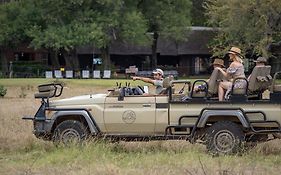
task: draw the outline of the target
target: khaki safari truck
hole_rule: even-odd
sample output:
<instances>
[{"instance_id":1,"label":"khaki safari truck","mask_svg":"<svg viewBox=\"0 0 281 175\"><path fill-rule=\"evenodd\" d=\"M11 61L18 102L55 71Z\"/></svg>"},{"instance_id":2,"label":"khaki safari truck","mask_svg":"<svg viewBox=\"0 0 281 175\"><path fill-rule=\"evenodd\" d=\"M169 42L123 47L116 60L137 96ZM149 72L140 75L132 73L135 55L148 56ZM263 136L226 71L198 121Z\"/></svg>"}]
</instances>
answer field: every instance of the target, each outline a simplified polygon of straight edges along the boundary
<instances>
[{"instance_id":1,"label":"khaki safari truck","mask_svg":"<svg viewBox=\"0 0 281 175\"><path fill-rule=\"evenodd\" d=\"M218 101L217 92L217 88L218 84L221 80L221 75L216 71L213 72L208 82L201 80L197 80L193 82L186 80L173 80L170 78L165 78L163 83L164 88L159 95L152 95L145 93L141 86L132 87L128 84L124 86L120 84L116 87L103 94L95 94L79 96L64 99L52 100L53 98L58 97L62 94L63 88L62 84L46 84L38 86L38 93L35 94L35 98L41 99L41 105L34 117L22 117L26 120L32 120L34 125L34 134L38 138L64 144L73 143L80 143L87 139L92 137L101 138L113 138L131 141L138 140L164 140L177 139L186 140L192 143L198 142L206 145L208 151L213 154L235 154L241 152L248 143L254 143L267 141L271 139L280 138L281 129L280 125L281 121L281 86L277 82L278 73L273 77L270 76L270 68L264 67L253 71L250 80L244 79L247 83L247 88L239 89L232 88L228 99L224 101ZM194 91L197 85L204 85L203 89ZM269 92L266 98L264 95L264 91Z\"/></svg>"}]
</instances>

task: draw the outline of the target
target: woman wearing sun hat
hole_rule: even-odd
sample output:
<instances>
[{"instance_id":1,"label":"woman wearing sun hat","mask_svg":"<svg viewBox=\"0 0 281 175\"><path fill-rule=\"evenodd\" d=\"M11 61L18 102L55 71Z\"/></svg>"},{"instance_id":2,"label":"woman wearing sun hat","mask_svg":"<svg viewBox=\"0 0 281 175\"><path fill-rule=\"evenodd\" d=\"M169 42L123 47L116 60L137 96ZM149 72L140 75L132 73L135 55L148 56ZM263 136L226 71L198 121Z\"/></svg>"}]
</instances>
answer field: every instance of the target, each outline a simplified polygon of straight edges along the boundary
<instances>
[{"instance_id":1,"label":"woman wearing sun hat","mask_svg":"<svg viewBox=\"0 0 281 175\"><path fill-rule=\"evenodd\" d=\"M219 101L223 101L226 91L230 91L233 83L231 80L232 80L239 77L241 78L245 78L244 67L242 63L243 63L243 56L241 55L241 51L239 48L235 47L231 47L231 48L228 52L229 58L232 62L226 71L221 68L217 68L223 75L225 77L231 81L228 81L220 82L218 90ZM233 88L244 88L245 86L245 81L243 80L239 80L235 82L235 87Z\"/></svg>"}]
</instances>

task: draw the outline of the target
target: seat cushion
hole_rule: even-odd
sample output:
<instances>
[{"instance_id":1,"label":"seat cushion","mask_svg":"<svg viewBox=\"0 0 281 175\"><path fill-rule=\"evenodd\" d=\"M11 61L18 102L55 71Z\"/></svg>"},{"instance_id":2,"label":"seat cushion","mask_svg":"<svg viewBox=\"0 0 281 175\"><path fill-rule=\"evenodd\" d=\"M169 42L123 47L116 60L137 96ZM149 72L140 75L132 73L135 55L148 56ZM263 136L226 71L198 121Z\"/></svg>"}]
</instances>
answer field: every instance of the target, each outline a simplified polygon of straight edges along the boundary
<instances>
[{"instance_id":1,"label":"seat cushion","mask_svg":"<svg viewBox=\"0 0 281 175\"><path fill-rule=\"evenodd\" d=\"M54 96L54 94L55 96L54 91L50 91L46 92L40 92L35 94L34 97L37 98L49 98Z\"/></svg>"},{"instance_id":2,"label":"seat cushion","mask_svg":"<svg viewBox=\"0 0 281 175\"><path fill-rule=\"evenodd\" d=\"M45 92L54 91L55 90L55 86L52 84L50 85L42 85L38 86L38 91L41 92Z\"/></svg>"},{"instance_id":3,"label":"seat cushion","mask_svg":"<svg viewBox=\"0 0 281 175\"><path fill-rule=\"evenodd\" d=\"M206 96L206 93L204 91L200 91L198 92L193 92L192 97L192 98L195 97L195 98L198 97L196 98L202 97L202 98Z\"/></svg>"}]
</instances>

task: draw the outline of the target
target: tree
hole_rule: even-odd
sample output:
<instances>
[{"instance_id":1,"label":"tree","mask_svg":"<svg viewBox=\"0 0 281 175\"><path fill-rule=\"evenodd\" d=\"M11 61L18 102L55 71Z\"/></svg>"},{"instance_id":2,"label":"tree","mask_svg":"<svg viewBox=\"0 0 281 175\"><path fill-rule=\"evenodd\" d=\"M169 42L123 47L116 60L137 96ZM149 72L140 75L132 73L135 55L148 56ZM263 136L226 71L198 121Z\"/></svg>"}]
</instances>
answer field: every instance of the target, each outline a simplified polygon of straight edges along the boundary
<instances>
[{"instance_id":1,"label":"tree","mask_svg":"<svg viewBox=\"0 0 281 175\"><path fill-rule=\"evenodd\" d=\"M152 66L154 69L157 65L157 44L159 36L169 39L178 41L187 39L186 38L187 27L191 25L191 18L190 11L192 7L192 4L190 0L179 0L175 1L169 0L156 1L146 0L140 0L138 6L140 10L144 15L148 22L149 27L148 30L149 33L152 33Z\"/></svg>"},{"instance_id":2,"label":"tree","mask_svg":"<svg viewBox=\"0 0 281 175\"><path fill-rule=\"evenodd\" d=\"M32 26L35 24L39 23L40 19L38 15L38 11L35 7L34 9L34 4L30 2L32 2L32 0L27 0L23 1L12 1L8 3L4 3L0 5L0 49L1 55L2 69L3 73L6 73L8 69L7 59L4 54L6 49L9 48L14 48L18 46L23 43L28 43L30 42L30 38L26 35L26 30L27 30Z\"/></svg>"},{"instance_id":3,"label":"tree","mask_svg":"<svg viewBox=\"0 0 281 175\"><path fill-rule=\"evenodd\" d=\"M109 68L110 62L110 58L109 51L111 42L115 40L122 40L131 43L141 44L145 44L149 41L145 34L147 30L147 23L142 14L142 13L138 12L137 5L136 1L128 0L107 0L105 1L101 0L97 0L92 7L96 13L95 17L93 19L101 29L102 33L102 39L95 42L95 46L100 48L105 65L104 64L105 68Z\"/></svg>"},{"instance_id":4,"label":"tree","mask_svg":"<svg viewBox=\"0 0 281 175\"><path fill-rule=\"evenodd\" d=\"M36 24L29 28L26 32L30 38L32 38L30 45L36 48L45 48L49 49L54 52L52 59L52 63L57 63L57 56L58 52L61 52L65 58L66 68L71 69L79 69L79 63L77 58L76 49L77 46L82 45L91 41L99 37L99 29L95 23L90 19L93 14L90 9L90 1L74 0L70 1L60 0L34 0L35 7L40 10L40 16L43 22Z\"/></svg>"},{"instance_id":5,"label":"tree","mask_svg":"<svg viewBox=\"0 0 281 175\"><path fill-rule=\"evenodd\" d=\"M231 0L226 1L224 0L209 0L206 5L207 14L209 18L208 17L208 22L211 26L219 28L218 34L213 43L214 51L217 54L223 53L228 46L235 45L241 47L244 51L251 50L255 54L262 55L267 57L271 54L268 51L268 46L272 43L277 42L281 40L281 0L247 0L249 1Z\"/></svg>"},{"instance_id":6,"label":"tree","mask_svg":"<svg viewBox=\"0 0 281 175\"><path fill-rule=\"evenodd\" d=\"M110 64L109 50L110 44L113 40L122 39L133 42L143 43L145 39L144 35L147 28L146 23L141 14L136 11L136 4L128 0L109 0L105 1L101 0L73 0L69 1L65 0L39 0L34 2L39 10L41 8L41 15L45 25L36 25L31 28L28 33L32 40L31 44L37 48L43 47L46 48L51 48L57 51L60 50L64 52L66 60L67 67L71 67L78 68L78 61L76 55L76 47L89 44L99 48L101 51L105 69L109 68Z\"/></svg>"},{"instance_id":7,"label":"tree","mask_svg":"<svg viewBox=\"0 0 281 175\"><path fill-rule=\"evenodd\" d=\"M192 0L192 6L191 13L192 19L191 23L192 21L192 26L205 26L207 21L207 19L205 15L205 11L206 9L204 7L204 3L207 1L205 0Z\"/></svg>"}]
</instances>

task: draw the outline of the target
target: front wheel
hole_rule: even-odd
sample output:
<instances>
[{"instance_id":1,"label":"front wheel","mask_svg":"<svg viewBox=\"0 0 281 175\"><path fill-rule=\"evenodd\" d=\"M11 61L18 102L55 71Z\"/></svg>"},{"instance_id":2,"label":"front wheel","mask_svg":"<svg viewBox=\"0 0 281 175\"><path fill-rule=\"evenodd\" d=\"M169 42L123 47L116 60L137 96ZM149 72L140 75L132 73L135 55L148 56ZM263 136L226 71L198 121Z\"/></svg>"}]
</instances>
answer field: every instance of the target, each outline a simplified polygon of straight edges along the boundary
<instances>
[{"instance_id":1,"label":"front wheel","mask_svg":"<svg viewBox=\"0 0 281 175\"><path fill-rule=\"evenodd\" d=\"M228 121L219 121L214 124L208 129L206 134L207 138L207 150L213 154L235 154L241 152L243 147L243 143L245 140L245 135L240 127L236 124L232 122Z\"/></svg>"},{"instance_id":2,"label":"front wheel","mask_svg":"<svg viewBox=\"0 0 281 175\"><path fill-rule=\"evenodd\" d=\"M56 143L61 143L65 145L75 144L79 144L83 142L82 141L88 138L89 134L87 130L84 125L80 122L75 120L67 120L62 122L54 129L53 141Z\"/></svg>"}]
</instances>

